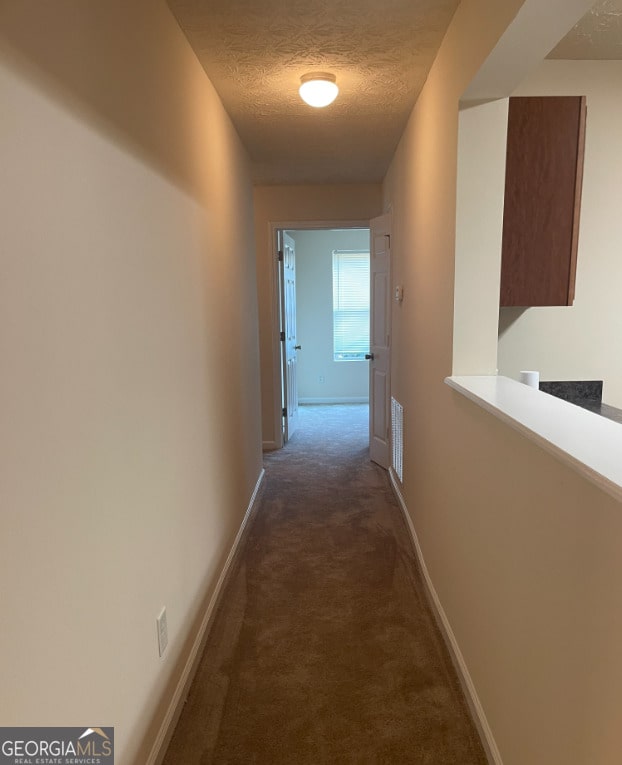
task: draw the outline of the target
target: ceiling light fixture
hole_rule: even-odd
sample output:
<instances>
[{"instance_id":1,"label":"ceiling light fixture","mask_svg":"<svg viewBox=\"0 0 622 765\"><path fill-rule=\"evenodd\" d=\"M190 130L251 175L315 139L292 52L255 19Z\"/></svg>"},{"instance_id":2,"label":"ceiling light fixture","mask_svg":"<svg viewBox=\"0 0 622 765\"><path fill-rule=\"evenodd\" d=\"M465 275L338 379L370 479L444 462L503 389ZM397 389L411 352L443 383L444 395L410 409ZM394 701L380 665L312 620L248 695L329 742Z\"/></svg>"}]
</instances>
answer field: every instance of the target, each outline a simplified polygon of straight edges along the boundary
<instances>
[{"instance_id":1,"label":"ceiling light fixture","mask_svg":"<svg viewBox=\"0 0 622 765\"><path fill-rule=\"evenodd\" d=\"M339 89L336 83L336 77L330 73L314 72L302 76L299 91L301 97L308 105L318 108L325 107L334 101L338 94Z\"/></svg>"}]
</instances>

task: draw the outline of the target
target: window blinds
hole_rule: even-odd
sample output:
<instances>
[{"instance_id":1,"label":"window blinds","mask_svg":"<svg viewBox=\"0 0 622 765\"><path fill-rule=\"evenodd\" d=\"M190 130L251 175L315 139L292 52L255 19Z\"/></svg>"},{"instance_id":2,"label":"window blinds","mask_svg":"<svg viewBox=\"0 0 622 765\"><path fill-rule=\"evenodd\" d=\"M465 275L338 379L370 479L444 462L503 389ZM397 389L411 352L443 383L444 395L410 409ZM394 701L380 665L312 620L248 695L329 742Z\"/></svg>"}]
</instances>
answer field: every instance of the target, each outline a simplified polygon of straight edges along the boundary
<instances>
[{"instance_id":1,"label":"window blinds","mask_svg":"<svg viewBox=\"0 0 622 765\"><path fill-rule=\"evenodd\" d=\"M334 360L339 361L364 359L365 354L369 352L370 300L370 257L368 252L355 252L333 251L333 322Z\"/></svg>"}]
</instances>

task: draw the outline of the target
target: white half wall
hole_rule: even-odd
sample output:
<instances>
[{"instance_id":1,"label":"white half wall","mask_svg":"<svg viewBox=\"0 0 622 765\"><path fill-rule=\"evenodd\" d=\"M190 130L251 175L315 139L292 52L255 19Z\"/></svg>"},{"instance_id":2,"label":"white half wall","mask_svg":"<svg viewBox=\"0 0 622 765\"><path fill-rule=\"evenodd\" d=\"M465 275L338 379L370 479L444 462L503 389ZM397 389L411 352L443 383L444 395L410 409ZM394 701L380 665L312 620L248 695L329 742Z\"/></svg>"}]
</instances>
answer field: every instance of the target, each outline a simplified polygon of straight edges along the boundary
<instances>
[{"instance_id":1,"label":"white half wall","mask_svg":"<svg viewBox=\"0 0 622 765\"><path fill-rule=\"evenodd\" d=\"M402 491L433 586L456 641L503 765L618 765L622 746L619 690L622 685L622 517L620 503L510 427L442 383L453 363L456 249L459 101L492 49L512 48L509 78L494 96L507 98L516 87L516 58L526 73L541 62L530 58L530 39L539 39L536 31L513 23L523 3L492 0L462 0L412 113L383 186L385 207L391 205L393 216L392 253L395 283L404 284L404 303L393 306L392 395L404 406L404 477ZM559 24L556 42L582 15L575 3L556 3L559 12L552 15L548 3L529 2L535 24ZM495 60L495 82L503 82L503 60Z\"/></svg>"}]
</instances>

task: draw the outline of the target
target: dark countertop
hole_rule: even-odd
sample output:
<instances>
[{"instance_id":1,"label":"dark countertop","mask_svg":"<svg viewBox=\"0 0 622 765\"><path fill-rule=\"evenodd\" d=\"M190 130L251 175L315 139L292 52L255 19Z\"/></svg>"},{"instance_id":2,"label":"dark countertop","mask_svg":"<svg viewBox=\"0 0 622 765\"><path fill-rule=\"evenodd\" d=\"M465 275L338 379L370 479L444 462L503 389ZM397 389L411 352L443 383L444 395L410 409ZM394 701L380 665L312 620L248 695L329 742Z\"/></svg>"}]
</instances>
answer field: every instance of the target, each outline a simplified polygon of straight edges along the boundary
<instances>
[{"instance_id":1,"label":"dark countertop","mask_svg":"<svg viewBox=\"0 0 622 765\"><path fill-rule=\"evenodd\" d=\"M602 397L603 381L598 380L582 381L568 380L570 381L541 381L539 385L540 390L554 396L570 402L579 405L581 400L589 400L600 403L602 402Z\"/></svg>"},{"instance_id":2,"label":"dark countertop","mask_svg":"<svg viewBox=\"0 0 622 765\"><path fill-rule=\"evenodd\" d=\"M622 410L602 402L603 381L541 381L539 387L541 391L562 399L614 421L622 424Z\"/></svg>"},{"instance_id":3,"label":"dark countertop","mask_svg":"<svg viewBox=\"0 0 622 765\"><path fill-rule=\"evenodd\" d=\"M614 421L622 424L622 410L603 403L598 401L590 400L578 400L570 402L589 410Z\"/></svg>"}]
</instances>

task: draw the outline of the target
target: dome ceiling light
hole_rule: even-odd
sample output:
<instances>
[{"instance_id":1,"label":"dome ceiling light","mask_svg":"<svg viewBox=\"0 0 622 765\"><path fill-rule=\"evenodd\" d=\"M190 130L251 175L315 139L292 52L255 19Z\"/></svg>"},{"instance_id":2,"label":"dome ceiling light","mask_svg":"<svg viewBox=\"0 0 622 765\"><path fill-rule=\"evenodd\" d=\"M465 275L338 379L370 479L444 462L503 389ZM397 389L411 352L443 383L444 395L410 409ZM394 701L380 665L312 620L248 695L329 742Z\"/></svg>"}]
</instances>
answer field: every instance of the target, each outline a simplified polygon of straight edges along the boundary
<instances>
[{"instance_id":1,"label":"dome ceiling light","mask_svg":"<svg viewBox=\"0 0 622 765\"><path fill-rule=\"evenodd\" d=\"M336 77L330 73L316 72L302 75L299 91L301 98L309 105L313 107L320 108L324 107L332 103L338 95L339 89L336 83Z\"/></svg>"}]
</instances>

